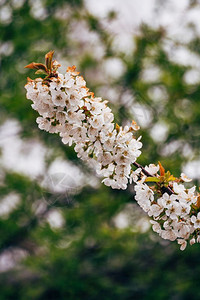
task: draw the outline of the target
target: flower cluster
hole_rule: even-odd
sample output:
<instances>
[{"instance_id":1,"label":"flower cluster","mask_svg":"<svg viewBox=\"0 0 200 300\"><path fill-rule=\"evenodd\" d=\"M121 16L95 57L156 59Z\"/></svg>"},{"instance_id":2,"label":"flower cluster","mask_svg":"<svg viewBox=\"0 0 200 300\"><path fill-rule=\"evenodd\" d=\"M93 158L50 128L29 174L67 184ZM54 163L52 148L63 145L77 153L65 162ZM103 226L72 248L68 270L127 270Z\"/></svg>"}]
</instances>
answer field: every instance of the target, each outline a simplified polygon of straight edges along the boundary
<instances>
[{"instance_id":1,"label":"flower cluster","mask_svg":"<svg viewBox=\"0 0 200 300\"><path fill-rule=\"evenodd\" d=\"M86 83L82 76L77 72L75 66L69 67L64 75L60 74L57 70L60 65L54 60L52 60L53 54L51 50L45 57L46 61L46 65L35 63L28 64L27 68L36 69L36 74L45 74L45 78L38 78L34 80L29 79L25 87L27 91L27 98L33 101L32 108L36 110L40 116L36 120L40 129L59 134L64 144L73 145L78 157L88 162L91 166L95 168L98 174L103 177L104 184L116 189L126 189L128 182L135 182L135 198L139 205L151 218L152 227L163 239L167 239L172 241L177 240L181 250L184 250L188 241L192 244L196 242L200 243L200 194L196 192L196 187L186 188L182 182L190 182L189 178L182 174L180 179L176 178L168 172L165 171L160 162L158 166L152 164L144 168L135 161L141 154L140 149L142 145L140 138L136 139L135 133L140 127L133 121L131 125L123 128L114 123L114 117L112 111L107 105L107 101L103 101L101 97L95 97L86 86ZM137 167L135 171L132 169L133 165Z\"/></svg>"},{"instance_id":2,"label":"flower cluster","mask_svg":"<svg viewBox=\"0 0 200 300\"><path fill-rule=\"evenodd\" d=\"M131 166L136 160L141 153L139 149L143 146L139 138L135 139L135 133L140 127L133 121L131 126L126 126L123 128L113 122L114 118L113 114L107 105L107 101L103 101L100 97L95 97L86 86L85 80L80 76L75 67L69 67L64 76L57 71L58 63L52 60L53 53L51 52L46 55L46 65L33 63L27 66L29 68L37 69L37 73L43 73L46 75L45 79L39 78L35 80L28 79L28 82L25 87L27 91L27 98L33 101L32 108L37 111L41 115L36 120L40 129L45 130L51 133L58 133L61 137L64 144L70 145L75 144L74 148L78 157L90 163L97 171L100 176L104 177L103 181L105 185L118 189L126 189L129 180L133 181L135 174Z\"/></svg>"},{"instance_id":3,"label":"flower cluster","mask_svg":"<svg viewBox=\"0 0 200 300\"><path fill-rule=\"evenodd\" d=\"M148 186L145 181L149 178L144 175L136 184L135 188L136 194L135 198L137 202L146 213L152 218L151 222L153 230L159 234L163 239L167 239L172 241L176 240L181 245L180 249L185 250L188 240L192 244L200 242L200 213L199 196L196 192L196 187L194 186L188 189L180 182L184 181L189 182L190 180L183 174L181 174L181 179L175 179L172 175L168 182L171 187L172 193L162 192L162 188L157 187L161 178L158 174L159 166L151 165L145 168L152 175L151 180L157 182L157 186L154 185Z\"/></svg>"}]
</instances>

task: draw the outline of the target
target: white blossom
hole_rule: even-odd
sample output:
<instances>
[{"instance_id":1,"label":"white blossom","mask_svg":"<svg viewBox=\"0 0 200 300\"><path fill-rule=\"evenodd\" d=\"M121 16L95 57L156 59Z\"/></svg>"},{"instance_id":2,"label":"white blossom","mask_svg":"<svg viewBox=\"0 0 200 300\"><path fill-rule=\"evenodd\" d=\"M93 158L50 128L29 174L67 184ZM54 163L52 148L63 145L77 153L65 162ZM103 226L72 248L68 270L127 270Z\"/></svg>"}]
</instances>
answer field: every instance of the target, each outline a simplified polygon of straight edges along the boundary
<instances>
[{"instance_id":1,"label":"white blossom","mask_svg":"<svg viewBox=\"0 0 200 300\"><path fill-rule=\"evenodd\" d=\"M188 177L183 173L181 173L181 176L180 176L183 181L186 182L191 182L192 180L192 179Z\"/></svg>"},{"instance_id":2,"label":"white blossom","mask_svg":"<svg viewBox=\"0 0 200 300\"><path fill-rule=\"evenodd\" d=\"M180 250L183 250L181 251L185 250L185 249L187 245L187 241L186 241L183 239L178 239L177 241L179 242L177 243L181 245Z\"/></svg>"},{"instance_id":3,"label":"white blossom","mask_svg":"<svg viewBox=\"0 0 200 300\"><path fill-rule=\"evenodd\" d=\"M60 90L56 91L58 90L51 90L52 101L54 105L58 106L65 107L65 102L67 98L67 97L66 93Z\"/></svg>"},{"instance_id":4,"label":"white blossom","mask_svg":"<svg viewBox=\"0 0 200 300\"><path fill-rule=\"evenodd\" d=\"M157 165L151 164L149 166L145 166L145 170L151 174L152 175L158 174L157 173L159 170L159 165L155 166Z\"/></svg>"},{"instance_id":5,"label":"white blossom","mask_svg":"<svg viewBox=\"0 0 200 300\"><path fill-rule=\"evenodd\" d=\"M200 212L199 212L196 217L194 214L191 218L191 222L194 224L194 228L200 228Z\"/></svg>"}]
</instances>

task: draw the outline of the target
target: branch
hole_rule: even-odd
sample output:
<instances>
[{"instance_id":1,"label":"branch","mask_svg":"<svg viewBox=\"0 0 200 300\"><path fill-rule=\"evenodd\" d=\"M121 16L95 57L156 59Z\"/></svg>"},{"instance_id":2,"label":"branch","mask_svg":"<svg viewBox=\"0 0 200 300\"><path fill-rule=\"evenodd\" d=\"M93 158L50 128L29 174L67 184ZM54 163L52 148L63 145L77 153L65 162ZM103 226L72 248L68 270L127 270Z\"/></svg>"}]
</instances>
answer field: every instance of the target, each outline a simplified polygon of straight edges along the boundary
<instances>
[{"instance_id":1,"label":"branch","mask_svg":"<svg viewBox=\"0 0 200 300\"><path fill-rule=\"evenodd\" d=\"M148 177L156 177L152 175L144 168L144 167L136 162L135 162L132 164L138 168L141 168L143 173ZM174 193L170 187L165 187L164 185L161 189L163 194L166 192L167 193L170 195L174 194Z\"/></svg>"}]
</instances>

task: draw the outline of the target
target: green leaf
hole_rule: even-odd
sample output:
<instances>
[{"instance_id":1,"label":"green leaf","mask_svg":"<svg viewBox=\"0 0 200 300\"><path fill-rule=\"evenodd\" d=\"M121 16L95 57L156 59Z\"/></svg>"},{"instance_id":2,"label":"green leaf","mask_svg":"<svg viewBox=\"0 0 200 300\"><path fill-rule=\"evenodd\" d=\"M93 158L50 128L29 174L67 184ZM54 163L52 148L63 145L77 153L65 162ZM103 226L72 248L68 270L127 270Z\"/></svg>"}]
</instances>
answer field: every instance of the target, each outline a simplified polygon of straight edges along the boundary
<instances>
[{"instance_id":1,"label":"green leaf","mask_svg":"<svg viewBox=\"0 0 200 300\"><path fill-rule=\"evenodd\" d=\"M35 74L43 74L48 75L48 73L44 70L40 69L36 71Z\"/></svg>"},{"instance_id":2,"label":"green leaf","mask_svg":"<svg viewBox=\"0 0 200 300\"><path fill-rule=\"evenodd\" d=\"M147 177L145 181L146 182L158 182L161 180L159 178L155 177Z\"/></svg>"}]
</instances>

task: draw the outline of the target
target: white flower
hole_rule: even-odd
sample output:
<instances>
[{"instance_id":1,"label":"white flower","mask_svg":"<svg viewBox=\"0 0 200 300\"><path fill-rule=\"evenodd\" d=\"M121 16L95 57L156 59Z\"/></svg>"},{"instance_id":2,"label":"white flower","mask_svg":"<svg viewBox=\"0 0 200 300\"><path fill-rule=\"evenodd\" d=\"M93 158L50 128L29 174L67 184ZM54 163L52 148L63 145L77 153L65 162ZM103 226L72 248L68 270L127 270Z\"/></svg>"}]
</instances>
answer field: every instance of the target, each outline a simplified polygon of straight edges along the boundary
<instances>
[{"instance_id":1,"label":"white flower","mask_svg":"<svg viewBox=\"0 0 200 300\"><path fill-rule=\"evenodd\" d=\"M174 241L177 237L174 230L170 230L170 229L168 230L162 230L160 233L161 237L164 239L168 239L169 240Z\"/></svg>"},{"instance_id":2,"label":"white flower","mask_svg":"<svg viewBox=\"0 0 200 300\"><path fill-rule=\"evenodd\" d=\"M91 126L90 126L87 132L88 136L91 142L92 140L92 142L95 141L99 133L98 129L94 128Z\"/></svg>"},{"instance_id":3,"label":"white flower","mask_svg":"<svg viewBox=\"0 0 200 300\"><path fill-rule=\"evenodd\" d=\"M128 178L122 173L118 175L114 175L113 179L117 181L116 182L123 188L121 189L126 189L127 187L128 182Z\"/></svg>"},{"instance_id":4,"label":"white flower","mask_svg":"<svg viewBox=\"0 0 200 300\"><path fill-rule=\"evenodd\" d=\"M133 182L137 182L140 174L141 172L141 168L137 168L135 171L131 170L130 177L130 184Z\"/></svg>"},{"instance_id":5,"label":"white flower","mask_svg":"<svg viewBox=\"0 0 200 300\"><path fill-rule=\"evenodd\" d=\"M25 89L27 90L26 98L31 100L34 101L37 99L38 95L39 92L35 86L35 83L33 82L29 82L25 85Z\"/></svg>"},{"instance_id":6,"label":"white flower","mask_svg":"<svg viewBox=\"0 0 200 300\"><path fill-rule=\"evenodd\" d=\"M194 185L192 188L188 189L179 196L180 200L181 201L185 202L189 204L195 204L197 200L197 195L195 195L195 191L196 187Z\"/></svg>"},{"instance_id":7,"label":"white flower","mask_svg":"<svg viewBox=\"0 0 200 300\"><path fill-rule=\"evenodd\" d=\"M116 136L116 130L114 129L114 125L115 124L112 123L104 125L99 135L100 135L101 142L104 143L109 140L113 140L111 141L115 140Z\"/></svg>"},{"instance_id":8,"label":"white flower","mask_svg":"<svg viewBox=\"0 0 200 300\"><path fill-rule=\"evenodd\" d=\"M89 142L89 140L87 136L87 128L85 128L85 127L74 124L73 123L72 135L75 142L80 142L82 141Z\"/></svg>"},{"instance_id":9,"label":"white flower","mask_svg":"<svg viewBox=\"0 0 200 300\"><path fill-rule=\"evenodd\" d=\"M170 217L172 220L177 219L177 215L178 217L181 213L181 207L179 203L174 201L169 207L168 205L168 208L165 213L166 213L166 215Z\"/></svg>"},{"instance_id":10,"label":"white flower","mask_svg":"<svg viewBox=\"0 0 200 300\"><path fill-rule=\"evenodd\" d=\"M185 203L180 203L181 207L181 211L180 215L181 217L185 217L189 215L191 208L191 206L189 204Z\"/></svg>"},{"instance_id":11,"label":"white flower","mask_svg":"<svg viewBox=\"0 0 200 300\"><path fill-rule=\"evenodd\" d=\"M97 160L102 163L103 166L105 166L109 164L113 161L113 157L110 152L104 152L100 155L99 155Z\"/></svg>"},{"instance_id":12,"label":"white flower","mask_svg":"<svg viewBox=\"0 0 200 300\"><path fill-rule=\"evenodd\" d=\"M149 188L147 184L142 184L144 183L137 182L136 187L135 185L136 197L135 195L136 200L143 199L144 201L147 200L153 201L154 199L154 192Z\"/></svg>"},{"instance_id":13,"label":"white flower","mask_svg":"<svg viewBox=\"0 0 200 300\"><path fill-rule=\"evenodd\" d=\"M164 202L162 198L160 198L158 199L156 204L152 204L149 212L148 213L149 216L152 216L157 217L163 212L164 208L163 202Z\"/></svg>"},{"instance_id":14,"label":"white flower","mask_svg":"<svg viewBox=\"0 0 200 300\"><path fill-rule=\"evenodd\" d=\"M106 178L102 180L102 184L103 183L107 186L111 186L113 188L117 188L117 184L116 181L110 178Z\"/></svg>"},{"instance_id":15,"label":"white flower","mask_svg":"<svg viewBox=\"0 0 200 300\"><path fill-rule=\"evenodd\" d=\"M187 245L187 241L186 241L183 239L179 239L177 240L178 244L180 244L181 245L180 250L183 250L181 251L185 250L185 249Z\"/></svg>"},{"instance_id":16,"label":"white flower","mask_svg":"<svg viewBox=\"0 0 200 300\"><path fill-rule=\"evenodd\" d=\"M96 140L94 143L94 151L96 155L97 158L100 154L101 156L103 152L102 146L99 140Z\"/></svg>"},{"instance_id":17,"label":"white flower","mask_svg":"<svg viewBox=\"0 0 200 300\"><path fill-rule=\"evenodd\" d=\"M70 89L66 91L67 97L66 104L71 111L77 111L80 107L84 106L84 101L82 99L81 95L78 91L73 89L73 90Z\"/></svg>"},{"instance_id":18,"label":"white flower","mask_svg":"<svg viewBox=\"0 0 200 300\"><path fill-rule=\"evenodd\" d=\"M103 145L104 150L109 151L114 151L116 135L116 131L115 130L112 132L107 132L107 135L105 131L104 133L104 128L103 126L102 130L99 135L100 137L100 139Z\"/></svg>"},{"instance_id":19,"label":"white flower","mask_svg":"<svg viewBox=\"0 0 200 300\"><path fill-rule=\"evenodd\" d=\"M66 104L67 94L66 96L65 92L53 90L51 92L52 97L52 101L54 105L64 107Z\"/></svg>"},{"instance_id":20,"label":"white flower","mask_svg":"<svg viewBox=\"0 0 200 300\"><path fill-rule=\"evenodd\" d=\"M174 220L172 224L174 229L178 230L177 231L177 236L185 239L188 239L190 235L190 226L184 222L182 221L180 221L178 222Z\"/></svg>"},{"instance_id":21,"label":"white flower","mask_svg":"<svg viewBox=\"0 0 200 300\"><path fill-rule=\"evenodd\" d=\"M140 129L140 125L139 127L136 122L133 120L131 126L130 125L130 130L132 130L136 131Z\"/></svg>"},{"instance_id":22,"label":"white flower","mask_svg":"<svg viewBox=\"0 0 200 300\"><path fill-rule=\"evenodd\" d=\"M196 240L195 242L195 238L192 238L190 241L190 245L191 245L195 244Z\"/></svg>"},{"instance_id":23,"label":"white flower","mask_svg":"<svg viewBox=\"0 0 200 300\"><path fill-rule=\"evenodd\" d=\"M93 115L98 115L102 113L102 109L104 108L104 104L101 102L96 102L94 98L94 101L92 101L89 108L90 110Z\"/></svg>"},{"instance_id":24,"label":"white flower","mask_svg":"<svg viewBox=\"0 0 200 300\"><path fill-rule=\"evenodd\" d=\"M52 78L51 82L50 83L49 89L51 92L57 90L58 92L61 88L63 83L62 80L63 75L62 74L58 74L61 76L57 78Z\"/></svg>"},{"instance_id":25,"label":"white flower","mask_svg":"<svg viewBox=\"0 0 200 300\"><path fill-rule=\"evenodd\" d=\"M51 126L51 122L46 119L42 117L38 117L36 120L37 124L38 122L38 127L42 130L49 131Z\"/></svg>"},{"instance_id":26,"label":"white flower","mask_svg":"<svg viewBox=\"0 0 200 300\"><path fill-rule=\"evenodd\" d=\"M119 152L115 155L114 159L116 163L120 165L122 164L126 164L130 163L130 157L127 155L128 153L126 155L122 153L120 152L122 151L117 151Z\"/></svg>"},{"instance_id":27,"label":"white flower","mask_svg":"<svg viewBox=\"0 0 200 300\"><path fill-rule=\"evenodd\" d=\"M44 92L40 94L40 100L49 105L52 106L54 105L52 101L51 95L47 92Z\"/></svg>"},{"instance_id":28,"label":"white flower","mask_svg":"<svg viewBox=\"0 0 200 300\"><path fill-rule=\"evenodd\" d=\"M116 176L117 175L124 174L125 176L129 176L131 170L131 166L128 164L126 165L117 165L115 169Z\"/></svg>"},{"instance_id":29,"label":"white flower","mask_svg":"<svg viewBox=\"0 0 200 300\"><path fill-rule=\"evenodd\" d=\"M82 88L78 87L78 91L81 97L82 98L83 98L90 95L88 92L88 89L85 87L80 87Z\"/></svg>"},{"instance_id":30,"label":"white flower","mask_svg":"<svg viewBox=\"0 0 200 300\"><path fill-rule=\"evenodd\" d=\"M102 115L95 115L92 119L91 117L89 121L92 127L97 129L100 130L101 130L102 127L104 123L104 120Z\"/></svg>"},{"instance_id":31,"label":"white flower","mask_svg":"<svg viewBox=\"0 0 200 300\"><path fill-rule=\"evenodd\" d=\"M194 228L200 228L200 211L197 215L197 217L193 215L191 218L191 222L194 224Z\"/></svg>"},{"instance_id":32,"label":"white flower","mask_svg":"<svg viewBox=\"0 0 200 300\"><path fill-rule=\"evenodd\" d=\"M175 195L170 195L166 193L165 192L162 196L164 202L164 206L167 208L169 208L173 203L176 199L174 196Z\"/></svg>"},{"instance_id":33,"label":"white flower","mask_svg":"<svg viewBox=\"0 0 200 300\"><path fill-rule=\"evenodd\" d=\"M66 120L66 112L64 111L57 111L56 114L56 118L59 122L59 123L64 125Z\"/></svg>"},{"instance_id":34,"label":"white flower","mask_svg":"<svg viewBox=\"0 0 200 300\"><path fill-rule=\"evenodd\" d=\"M161 227L159 223L153 220L150 220L150 222L152 225L153 232L154 231L158 233L162 232L161 231Z\"/></svg>"},{"instance_id":35,"label":"white flower","mask_svg":"<svg viewBox=\"0 0 200 300\"><path fill-rule=\"evenodd\" d=\"M183 173L181 173L181 179L185 182L190 182L193 180L188 177Z\"/></svg>"},{"instance_id":36,"label":"white flower","mask_svg":"<svg viewBox=\"0 0 200 300\"><path fill-rule=\"evenodd\" d=\"M157 165L151 164L149 166L145 166L145 170L151 174L151 175L155 175L159 170L159 165L155 166Z\"/></svg>"},{"instance_id":37,"label":"white flower","mask_svg":"<svg viewBox=\"0 0 200 300\"><path fill-rule=\"evenodd\" d=\"M85 144L83 142L79 142L77 143L76 144L74 148L75 152L78 153L77 155L79 158L83 156L81 155L84 155L85 151L84 147L85 149Z\"/></svg>"},{"instance_id":38,"label":"white flower","mask_svg":"<svg viewBox=\"0 0 200 300\"><path fill-rule=\"evenodd\" d=\"M125 132L122 128L121 126L120 129L120 130L117 136L117 139L118 143L122 144L123 143L129 142L131 141L133 137L131 132Z\"/></svg>"},{"instance_id":39,"label":"white flower","mask_svg":"<svg viewBox=\"0 0 200 300\"><path fill-rule=\"evenodd\" d=\"M107 107L104 109L103 108L102 115L104 119L104 123L106 124L110 124L114 119L114 115L111 113L111 109Z\"/></svg>"},{"instance_id":40,"label":"white flower","mask_svg":"<svg viewBox=\"0 0 200 300\"><path fill-rule=\"evenodd\" d=\"M65 144L69 144L71 146L73 142L72 131L73 126L69 124L65 124L62 128L62 132L60 132L60 136L62 137L62 142Z\"/></svg>"},{"instance_id":41,"label":"white flower","mask_svg":"<svg viewBox=\"0 0 200 300\"><path fill-rule=\"evenodd\" d=\"M82 121L85 119L85 115L82 110L80 110L76 112L70 111L68 111L66 117L67 121L71 124L75 124L80 126L82 125Z\"/></svg>"},{"instance_id":42,"label":"white flower","mask_svg":"<svg viewBox=\"0 0 200 300\"><path fill-rule=\"evenodd\" d=\"M62 87L67 88L69 89L73 87L75 80L71 77L69 73L66 73L64 76L61 74L59 74L59 77L63 78L62 79ZM60 76L62 75L62 77Z\"/></svg>"},{"instance_id":43,"label":"white flower","mask_svg":"<svg viewBox=\"0 0 200 300\"><path fill-rule=\"evenodd\" d=\"M140 207L146 212L147 212L149 211L151 206L151 202L148 200L150 199L138 198L136 193L135 199Z\"/></svg>"},{"instance_id":44,"label":"white flower","mask_svg":"<svg viewBox=\"0 0 200 300\"><path fill-rule=\"evenodd\" d=\"M141 152L139 149L142 147L142 143L138 140L140 140L140 138L136 140L137 139L132 138L130 142L128 142L128 148L130 151L130 155L133 155L135 158L140 156Z\"/></svg>"},{"instance_id":45,"label":"white flower","mask_svg":"<svg viewBox=\"0 0 200 300\"><path fill-rule=\"evenodd\" d=\"M114 164L109 164L108 166L104 167L100 164L96 167L96 171L98 175L105 177L110 177L113 173L115 168Z\"/></svg>"},{"instance_id":46,"label":"white flower","mask_svg":"<svg viewBox=\"0 0 200 300\"><path fill-rule=\"evenodd\" d=\"M185 191L185 189L184 185L180 184L177 184L175 181L173 184L173 189L176 194L177 194L181 193Z\"/></svg>"},{"instance_id":47,"label":"white flower","mask_svg":"<svg viewBox=\"0 0 200 300\"><path fill-rule=\"evenodd\" d=\"M83 77L81 76L76 76L76 85L82 87L86 85L86 83Z\"/></svg>"}]
</instances>

